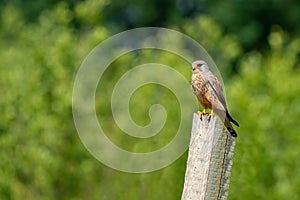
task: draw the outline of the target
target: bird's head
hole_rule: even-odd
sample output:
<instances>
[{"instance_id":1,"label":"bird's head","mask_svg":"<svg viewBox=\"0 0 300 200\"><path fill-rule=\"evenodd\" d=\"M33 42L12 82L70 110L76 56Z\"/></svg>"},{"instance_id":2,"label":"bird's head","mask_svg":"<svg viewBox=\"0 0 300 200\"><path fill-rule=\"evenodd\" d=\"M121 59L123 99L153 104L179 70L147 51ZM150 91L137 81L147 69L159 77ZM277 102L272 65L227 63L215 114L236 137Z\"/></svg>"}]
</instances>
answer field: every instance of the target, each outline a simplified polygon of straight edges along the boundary
<instances>
[{"instance_id":1,"label":"bird's head","mask_svg":"<svg viewBox=\"0 0 300 200\"><path fill-rule=\"evenodd\" d=\"M198 61L194 61L192 64L192 67L193 73L202 72L202 73L210 71L209 70L209 68L206 62L202 60L196 60Z\"/></svg>"}]
</instances>

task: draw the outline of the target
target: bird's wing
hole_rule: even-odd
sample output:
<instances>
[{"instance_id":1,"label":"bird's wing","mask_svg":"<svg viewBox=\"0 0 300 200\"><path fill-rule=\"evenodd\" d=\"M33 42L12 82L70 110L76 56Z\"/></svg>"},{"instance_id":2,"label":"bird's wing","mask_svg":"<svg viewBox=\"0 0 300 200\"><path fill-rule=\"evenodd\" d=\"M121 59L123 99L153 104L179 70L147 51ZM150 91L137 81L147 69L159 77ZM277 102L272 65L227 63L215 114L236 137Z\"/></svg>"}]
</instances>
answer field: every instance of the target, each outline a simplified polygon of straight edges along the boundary
<instances>
[{"instance_id":1,"label":"bird's wing","mask_svg":"<svg viewBox=\"0 0 300 200\"><path fill-rule=\"evenodd\" d=\"M210 72L208 76L208 80L207 80L209 85L212 89L213 93L214 92L218 99L221 103L226 111L227 109L226 103L222 87L219 81L214 74Z\"/></svg>"}]
</instances>

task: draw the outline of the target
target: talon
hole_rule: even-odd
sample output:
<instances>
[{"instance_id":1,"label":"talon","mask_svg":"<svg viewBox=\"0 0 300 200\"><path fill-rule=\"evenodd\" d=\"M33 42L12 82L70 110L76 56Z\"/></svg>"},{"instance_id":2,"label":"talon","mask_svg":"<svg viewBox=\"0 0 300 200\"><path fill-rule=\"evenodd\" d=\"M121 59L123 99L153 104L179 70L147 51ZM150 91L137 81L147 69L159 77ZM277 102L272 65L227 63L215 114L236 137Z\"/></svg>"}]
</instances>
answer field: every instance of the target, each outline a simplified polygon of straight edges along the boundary
<instances>
[{"instance_id":1,"label":"talon","mask_svg":"<svg viewBox=\"0 0 300 200\"><path fill-rule=\"evenodd\" d=\"M203 112L198 111L199 118L202 120Z\"/></svg>"},{"instance_id":2,"label":"talon","mask_svg":"<svg viewBox=\"0 0 300 200\"><path fill-rule=\"evenodd\" d=\"M204 108L202 112L198 111L198 113L200 117L201 121L202 120L202 116L207 114L205 109Z\"/></svg>"},{"instance_id":3,"label":"talon","mask_svg":"<svg viewBox=\"0 0 300 200\"><path fill-rule=\"evenodd\" d=\"M213 110L212 109L208 116L208 121L210 121L210 120L214 113L213 114Z\"/></svg>"}]
</instances>

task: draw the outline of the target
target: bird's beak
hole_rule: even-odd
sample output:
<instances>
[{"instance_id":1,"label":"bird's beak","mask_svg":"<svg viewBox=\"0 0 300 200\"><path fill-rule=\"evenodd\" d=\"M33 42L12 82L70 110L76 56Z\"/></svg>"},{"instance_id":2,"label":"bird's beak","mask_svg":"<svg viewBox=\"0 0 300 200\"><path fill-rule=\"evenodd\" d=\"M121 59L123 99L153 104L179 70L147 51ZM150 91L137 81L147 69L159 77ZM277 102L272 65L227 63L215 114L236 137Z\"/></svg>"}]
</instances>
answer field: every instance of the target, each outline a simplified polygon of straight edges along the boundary
<instances>
[{"instance_id":1,"label":"bird's beak","mask_svg":"<svg viewBox=\"0 0 300 200\"><path fill-rule=\"evenodd\" d=\"M198 67L195 65L193 66L192 67L192 71L193 71Z\"/></svg>"}]
</instances>

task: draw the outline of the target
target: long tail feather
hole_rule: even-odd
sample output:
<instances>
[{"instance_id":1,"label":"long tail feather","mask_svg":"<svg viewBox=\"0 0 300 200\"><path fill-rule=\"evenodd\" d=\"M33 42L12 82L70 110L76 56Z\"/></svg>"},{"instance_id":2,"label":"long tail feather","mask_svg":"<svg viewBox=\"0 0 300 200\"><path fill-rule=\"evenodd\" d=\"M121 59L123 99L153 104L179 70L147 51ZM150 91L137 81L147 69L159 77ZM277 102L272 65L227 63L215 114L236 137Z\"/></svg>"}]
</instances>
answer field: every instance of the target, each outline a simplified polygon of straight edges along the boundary
<instances>
[{"instance_id":1,"label":"long tail feather","mask_svg":"<svg viewBox=\"0 0 300 200\"><path fill-rule=\"evenodd\" d=\"M228 112L227 110L226 112L226 116L229 120L231 122L237 126L239 127L239 126L238 122L234 119L233 118Z\"/></svg>"},{"instance_id":2,"label":"long tail feather","mask_svg":"<svg viewBox=\"0 0 300 200\"><path fill-rule=\"evenodd\" d=\"M230 120L227 116L224 123L224 124L227 129L231 135L233 137L237 137L237 133L236 132L233 128L230 122Z\"/></svg>"}]
</instances>

